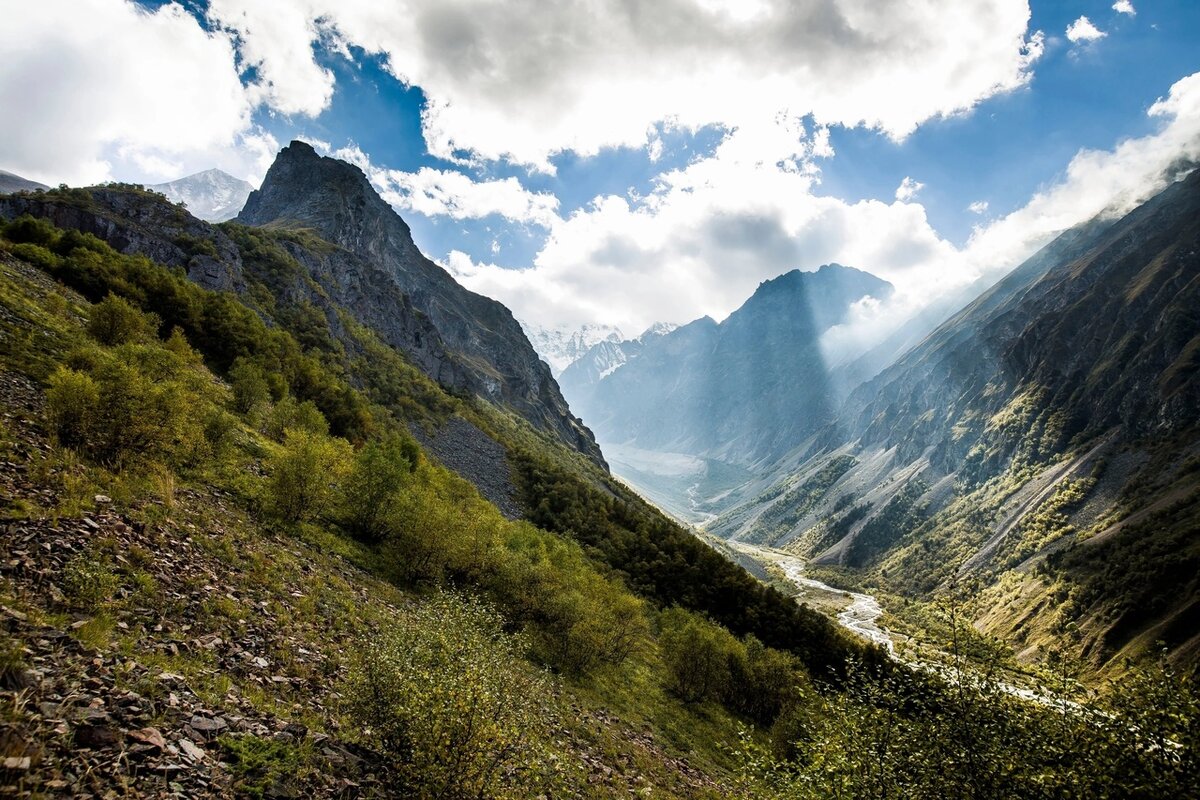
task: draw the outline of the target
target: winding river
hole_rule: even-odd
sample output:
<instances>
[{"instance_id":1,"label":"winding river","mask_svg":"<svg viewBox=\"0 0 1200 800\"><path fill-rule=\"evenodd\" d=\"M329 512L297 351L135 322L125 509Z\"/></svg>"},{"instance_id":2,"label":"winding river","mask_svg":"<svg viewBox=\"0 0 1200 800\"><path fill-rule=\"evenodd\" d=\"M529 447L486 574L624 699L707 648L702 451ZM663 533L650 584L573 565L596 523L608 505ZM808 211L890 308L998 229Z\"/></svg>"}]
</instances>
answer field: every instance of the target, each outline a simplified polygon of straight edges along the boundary
<instances>
[{"instance_id":1,"label":"winding river","mask_svg":"<svg viewBox=\"0 0 1200 800\"><path fill-rule=\"evenodd\" d=\"M805 576L803 560L795 556L776 550L761 547L742 542L729 542L733 548L760 562L777 565L782 571L787 579L803 591L813 591L851 597L851 603L836 615L840 624L857 635L887 649L890 654L895 655L895 643L891 634L877 623L884 610L873 596L836 588L825 583Z\"/></svg>"}]
</instances>

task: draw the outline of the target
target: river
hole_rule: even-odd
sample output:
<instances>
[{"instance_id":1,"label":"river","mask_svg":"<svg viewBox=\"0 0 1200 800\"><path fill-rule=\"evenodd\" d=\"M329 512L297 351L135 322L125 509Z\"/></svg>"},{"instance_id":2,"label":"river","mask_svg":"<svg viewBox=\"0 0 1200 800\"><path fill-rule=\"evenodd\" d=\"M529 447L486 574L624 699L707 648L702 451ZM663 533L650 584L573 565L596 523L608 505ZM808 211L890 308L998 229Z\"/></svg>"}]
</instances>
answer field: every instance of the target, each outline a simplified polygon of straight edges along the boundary
<instances>
[{"instance_id":1,"label":"river","mask_svg":"<svg viewBox=\"0 0 1200 800\"><path fill-rule=\"evenodd\" d=\"M851 602L836 615L840 624L857 635L887 649L890 654L895 655L895 643L891 634L877 623L884 611L878 601L871 595L839 589L817 580L807 577L804 573L805 562L798 557L776 550L740 542L730 541L729 545L740 552L762 563L777 565L787 579L803 592L818 592L828 597L850 597Z\"/></svg>"}]
</instances>

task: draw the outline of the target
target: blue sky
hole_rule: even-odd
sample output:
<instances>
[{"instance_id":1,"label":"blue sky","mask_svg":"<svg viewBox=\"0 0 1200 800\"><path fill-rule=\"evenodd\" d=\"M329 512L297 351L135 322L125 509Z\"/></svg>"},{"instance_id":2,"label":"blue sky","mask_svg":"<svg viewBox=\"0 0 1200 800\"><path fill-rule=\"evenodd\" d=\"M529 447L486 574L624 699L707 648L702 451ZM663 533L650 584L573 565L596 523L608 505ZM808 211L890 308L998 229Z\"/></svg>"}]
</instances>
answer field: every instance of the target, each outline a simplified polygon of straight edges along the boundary
<instances>
[{"instance_id":1,"label":"blue sky","mask_svg":"<svg viewBox=\"0 0 1200 800\"><path fill-rule=\"evenodd\" d=\"M160 181L214 166L257 181L280 146L297 137L359 165L412 227L419 246L471 288L499 298L525 319L552 327L604 321L633 330L655 321L726 315L765 278L835 260L872 271L898 286L895 308L862 308L864 324L908 314L938 293L1010 267L1060 230L1099 213L1118 213L1162 186L1164 168L1178 159L1200 156L1200 4L1193 2L1031 2L1020 0L947 0L925 4L787 3L776 0L682 0L582 6L570 2L425 0L383 4L362 0L160 2L48 0L14 13L0 35L0 104L16 110L18 124L0 144L0 167L47 182ZM44 89L32 104L24 87L35 78Z\"/></svg>"}]
</instances>

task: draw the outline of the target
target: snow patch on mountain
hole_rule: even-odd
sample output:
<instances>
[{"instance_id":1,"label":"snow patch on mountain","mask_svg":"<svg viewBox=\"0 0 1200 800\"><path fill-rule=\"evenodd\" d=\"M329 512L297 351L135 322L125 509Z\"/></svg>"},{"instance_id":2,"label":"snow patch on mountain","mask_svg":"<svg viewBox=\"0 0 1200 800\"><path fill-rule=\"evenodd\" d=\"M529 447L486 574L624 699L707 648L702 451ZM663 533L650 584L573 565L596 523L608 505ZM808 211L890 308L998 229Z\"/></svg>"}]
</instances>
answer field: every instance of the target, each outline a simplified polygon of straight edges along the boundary
<instances>
[{"instance_id":1,"label":"snow patch on mountain","mask_svg":"<svg viewBox=\"0 0 1200 800\"><path fill-rule=\"evenodd\" d=\"M162 193L172 201L184 203L192 215L210 222L222 222L232 219L238 215L254 187L249 183L234 177L218 169L210 169L169 182L147 186L148 189Z\"/></svg>"},{"instance_id":2,"label":"snow patch on mountain","mask_svg":"<svg viewBox=\"0 0 1200 800\"><path fill-rule=\"evenodd\" d=\"M622 341L623 335L619 329L614 326L599 324L586 324L578 328L548 328L521 321L521 325L534 348L551 369L556 380L564 369L584 355L596 345L605 342L616 343Z\"/></svg>"}]
</instances>

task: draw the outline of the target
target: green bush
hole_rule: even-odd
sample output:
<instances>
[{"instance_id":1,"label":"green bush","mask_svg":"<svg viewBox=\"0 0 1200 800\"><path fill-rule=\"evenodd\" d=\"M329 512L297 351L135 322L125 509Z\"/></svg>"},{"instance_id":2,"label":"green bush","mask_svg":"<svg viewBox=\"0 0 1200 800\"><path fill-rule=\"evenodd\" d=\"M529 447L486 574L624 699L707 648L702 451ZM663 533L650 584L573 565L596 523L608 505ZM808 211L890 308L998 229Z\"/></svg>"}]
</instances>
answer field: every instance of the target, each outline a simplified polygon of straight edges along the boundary
<instances>
[{"instance_id":1,"label":"green bush","mask_svg":"<svg viewBox=\"0 0 1200 800\"><path fill-rule=\"evenodd\" d=\"M345 690L349 712L361 728L363 738L391 761L403 784L401 794L412 797L457 799L535 796L543 763L542 744L550 728L552 693L548 680L531 670L521 657L521 641L502 633L503 618L477 601L441 594L425 602L392 626L362 641Z\"/></svg>"},{"instance_id":2,"label":"green bush","mask_svg":"<svg viewBox=\"0 0 1200 800\"><path fill-rule=\"evenodd\" d=\"M400 489L419 464L420 451L412 437L396 434L384 439L370 441L356 453L353 466L345 484L344 498L347 527L363 540L376 541L382 539L398 505Z\"/></svg>"},{"instance_id":3,"label":"green bush","mask_svg":"<svg viewBox=\"0 0 1200 800\"><path fill-rule=\"evenodd\" d=\"M290 428L285 433L283 447L270 461L269 504L274 513L282 519L292 522L309 521L325 515L332 510L336 485L347 471L351 455L349 445L343 440L300 428Z\"/></svg>"},{"instance_id":4,"label":"green bush","mask_svg":"<svg viewBox=\"0 0 1200 800\"><path fill-rule=\"evenodd\" d=\"M687 702L720 701L732 692L731 664L738 655L740 644L728 631L685 609L674 607L663 612L660 617L661 632L659 642L663 660L667 668L672 692Z\"/></svg>"},{"instance_id":5,"label":"green bush","mask_svg":"<svg viewBox=\"0 0 1200 800\"><path fill-rule=\"evenodd\" d=\"M233 391L234 406L239 413L247 414L259 407L267 405L271 399L270 388L264 370L258 365L244 358L237 358L227 374Z\"/></svg>"},{"instance_id":6,"label":"green bush","mask_svg":"<svg viewBox=\"0 0 1200 800\"><path fill-rule=\"evenodd\" d=\"M329 426L325 417L311 399L300 402L290 395L284 395L267 416L266 433L279 441L287 429L298 429L324 435L329 433Z\"/></svg>"},{"instance_id":7,"label":"green bush","mask_svg":"<svg viewBox=\"0 0 1200 800\"><path fill-rule=\"evenodd\" d=\"M47 414L52 432L61 446L81 450L87 446L89 435L97 423L100 398L100 388L88 374L60 366L50 378L47 393Z\"/></svg>"},{"instance_id":8,"label":"green bush","mask_svg":"<svg viewBox=\"0 0 1200 800\"><path fill-rule=\"evenodd\" d=\"M14 245L11 251L13 255L26 261L44 270L52 270L58 266L59 260L56 255L41 245L30 243L20 243Z\"/></svg>"},{"instance_id":9,"label":"green bush","mask_svg":"<svg viewBox=\"0 0 1200 800\"><path fill-rule=\"evenodd\" d=\"M63 585L65 594L79 607L93 607L112 598L119 584L117 577L109 568L105 562L93 553L76 555L65 565L63 573Z\"/></svg>"},{"instance_id":10,"label":"green bush","mask_svg":"<svg viewBox=\"0 0 1200 800\"><path fill-rule=\"evenodd\" d=\"M93 306L87 327L88 333L103 345L114 346L140 340L154 333L157 327L157 321L144 314L127 301L111 293L105 299Z\"/></svg>"}]
</instances>

